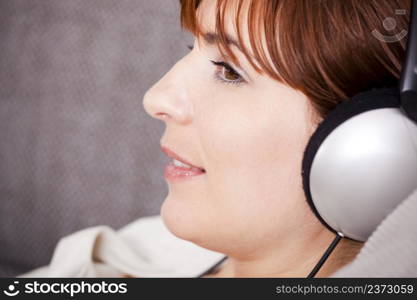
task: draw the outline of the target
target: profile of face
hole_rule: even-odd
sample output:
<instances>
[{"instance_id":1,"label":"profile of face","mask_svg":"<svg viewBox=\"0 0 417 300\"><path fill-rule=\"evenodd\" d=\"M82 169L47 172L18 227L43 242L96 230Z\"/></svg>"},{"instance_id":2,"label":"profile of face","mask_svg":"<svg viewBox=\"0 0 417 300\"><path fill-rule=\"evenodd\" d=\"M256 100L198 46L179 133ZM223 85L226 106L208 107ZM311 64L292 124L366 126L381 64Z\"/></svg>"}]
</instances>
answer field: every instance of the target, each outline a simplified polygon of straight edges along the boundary
<instances>
[{"instance_id":1,"label":"profile of face","mask_svg":"<svg viewBox=\"0 0 417 300\"><path fill-rule=\"evenodd\" d=\"M176 182L168 182L169 192L161 208L161 216L168 229L175 235L205 248L231 255L246 257L264 254L285 241L289 235L294 236L299 232L307 232L319 222L310 210L306 202L302 186L301 167L303 152L309 139L316 127L315 116L311 102L304 94L267 76L256 72L236 45L231 46L241 65L240 69L221 55L219 50L209 39L199 42L196 37L193 49L173 66L171 70L149 89L143 99L144 108L149 115L165 122L166 128L160 144L166 146L193 164L204 168L206 172L199 176ZM206 33L215 33L215 1L203 1L198 9L200 23ZM227 18L226 31L232 38L237 39L233 18ZM242 22L242 34L246 46L250 49L247 26ZM217 62L227 63L226 67Z\"/></svg>"}]
</instances>

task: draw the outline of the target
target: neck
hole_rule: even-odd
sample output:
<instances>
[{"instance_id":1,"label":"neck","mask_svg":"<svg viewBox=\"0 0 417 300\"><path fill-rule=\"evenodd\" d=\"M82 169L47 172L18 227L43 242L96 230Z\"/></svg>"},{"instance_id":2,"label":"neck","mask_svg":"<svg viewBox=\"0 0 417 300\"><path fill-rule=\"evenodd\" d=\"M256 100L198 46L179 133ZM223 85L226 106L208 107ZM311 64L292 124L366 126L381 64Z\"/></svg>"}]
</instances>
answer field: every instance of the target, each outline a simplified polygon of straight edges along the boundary
<instances>
[{"instance_id":1,"label":"neck","mask_svg":"<svg viewBox=\"0 0 417 300\"><path fill-rule=\"evenodd\" d=\"M238 257L231 255L230 254L220 267L216 277L306 277L318 262L328 247L335 238L335 234L323 228L318 232L310 237L298 238L281 242L279 247L265 251L256 255L252 254L250 258ZM342 238L315 276L316 277L328 277L353 259L362 247L363 243L343 238Z\"/></svg>"}]
</instances>

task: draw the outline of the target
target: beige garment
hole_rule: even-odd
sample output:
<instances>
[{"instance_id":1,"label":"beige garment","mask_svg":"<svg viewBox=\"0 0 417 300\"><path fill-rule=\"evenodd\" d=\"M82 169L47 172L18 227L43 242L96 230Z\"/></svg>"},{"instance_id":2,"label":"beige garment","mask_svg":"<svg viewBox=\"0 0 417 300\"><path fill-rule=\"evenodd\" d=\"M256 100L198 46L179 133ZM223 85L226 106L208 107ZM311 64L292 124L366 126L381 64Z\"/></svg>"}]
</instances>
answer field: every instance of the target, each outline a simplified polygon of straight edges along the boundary
<instances>
[{"instance_id":1,"label":"beige garment","mask_svg":"<svg viewBox=\"0 0 417 300\"><path fill-rule=\"evenodd\" d=\"M335 273L332 277L396 277L417 278L417 189L416 189L385 218L372 234L363 247L355 259L349 264Z\"/></svg>"},{"instance_id":2,"label":"beige garment","mask_svg":"<svg viewBox=\"0 0 417 300\"><path fill-rule=\"evenodd\" d=\"M197 277L212 267L224 258L223 254L207 250L192 243L178 238L169 232L159 215L140 219L117 231L105 226L100 226L89 228L79 231L60 240L56 248L50 265L31 271L18 277L120 277L126 275L136 277ZM330 277L417 277L417 190L415 190L381 223L352 262L335 273Z\"/></svg>"},{"instance_id":3,"label":"beige garment","mask_svg":"<svg viewBox=\"0 0 417 300\"><path fill-rule=\"evenodd\" d=\"M225 256L220 253L211 251L174 236L165 226L160 216L145 217L129 224L117 231L107 226L98 226L84 229L65 237L59 241L54 251L52 259L49 265L33 270L17 277L122 277L126 276L137 277L197 277L202 273L209 269Z\"/></svg>"}]
</instances>

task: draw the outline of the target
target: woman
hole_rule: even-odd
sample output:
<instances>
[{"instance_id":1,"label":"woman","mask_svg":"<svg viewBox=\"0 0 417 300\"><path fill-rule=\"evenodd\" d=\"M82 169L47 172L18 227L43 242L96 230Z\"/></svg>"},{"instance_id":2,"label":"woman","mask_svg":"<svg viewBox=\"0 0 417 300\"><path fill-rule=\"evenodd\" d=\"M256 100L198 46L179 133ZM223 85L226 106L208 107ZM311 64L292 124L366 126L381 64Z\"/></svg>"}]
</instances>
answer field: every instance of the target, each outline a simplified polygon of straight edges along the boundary
<instances>
[{"instance_id":1,"label":"woman","mask_svg":"<svg viewBox=\"0 0 417 300\"><path fill-rule=\"evenodd\" d=\"M195 166L205 169L205 173L179 181L168 181L169 193L161 209L161 216L168 229L179 237L228 256L216 275L231 277L304 277L312 269L334 236L314 216L306 203L302 187L300 171L303 151L309 138L317 125L338 102L361 91L374 87L395 85L399 78L405 47L405 40L390 44L373 37L372 29L384 32L383 19L394 14L396 8L409 8L409 1L284 1L191 1L183 0L181 17L182 25L196 36L193 50L177 63L165 76L148 91L144 99L144 107L151 116L165 121L166 130L161 143ZM362 243L344 239L316 276L328 276L351 260L361 248ZM407 20L405 16L398 18L399 28L406 28Z\"/></svg>"},{"instance_id":2,"label":"woman","mask_svg":"<svg viewBox=\"0 0 417 300\"><path fill-rule=\"evenodd\" d=\"M181 0L181 25L195 35L195 41L191 51L173 66L171 70L146 93L143 102L144 108L149 115L166 123L166 130L161 140L162 149L168 156L183 161L168 165L165 171L169 192L161 208L161 217L167 229L178 238L215 252L224 254L225 258L202 277L307 277L335 236L316 217L307 204L302 186L301 165L304 150L310 137L318 125L337 104L358 93L374 87L393 86L397 84L401 71L401 64L405 56L406 38L389 44L381 37L390 36L398 29L407 28L408 15L395 15L396 9L410 10L410 0L360 1L267 0L263 1L245 0L212 1ZM327 277L351 261L364 244L344 237L315 277Z\"/></svg>"}]
</instances>

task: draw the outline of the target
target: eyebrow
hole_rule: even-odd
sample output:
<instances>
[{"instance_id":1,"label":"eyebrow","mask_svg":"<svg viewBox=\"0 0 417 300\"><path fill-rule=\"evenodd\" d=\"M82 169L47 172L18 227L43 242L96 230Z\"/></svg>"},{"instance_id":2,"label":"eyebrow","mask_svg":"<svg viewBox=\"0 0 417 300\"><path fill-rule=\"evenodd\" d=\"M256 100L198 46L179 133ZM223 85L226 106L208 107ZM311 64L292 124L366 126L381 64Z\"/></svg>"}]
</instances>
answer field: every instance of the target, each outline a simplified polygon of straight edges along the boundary
<instances>
[{"instance_id":1,"label":"eyebrow","mask_svg":"<svg viewBox=\"0 0 417 300\"><path fill-rule=\"evenodd\" d=\"M220 41L220 37L218 34L211 32L205 32L207 33L203 33L202 36L204 40L207 44L212 45ZM226 34L226 43L229 44L236 46L241 52L243 52L242 48L238 42L230 36L231 35Z\"/></svg>"},{"instance_id":2,"label":"eyebrow","mask_svg":"<svg viewBox=\"0 0 417 300\"><path fill-rule=\"evenodd\" d=\"M213 32L205 32L201 34L203 38L203 39L208 45L212 45L219 41L220 40L220 36L217 34ZM244 51L242 49L241 45L232 37L228 34L226 32L225 36L226 40L226 44L230 45L228 44L235 45L244 55ZM248 54L255 62L257 61L252 54Z\"/></svg>"}]
</instances>

